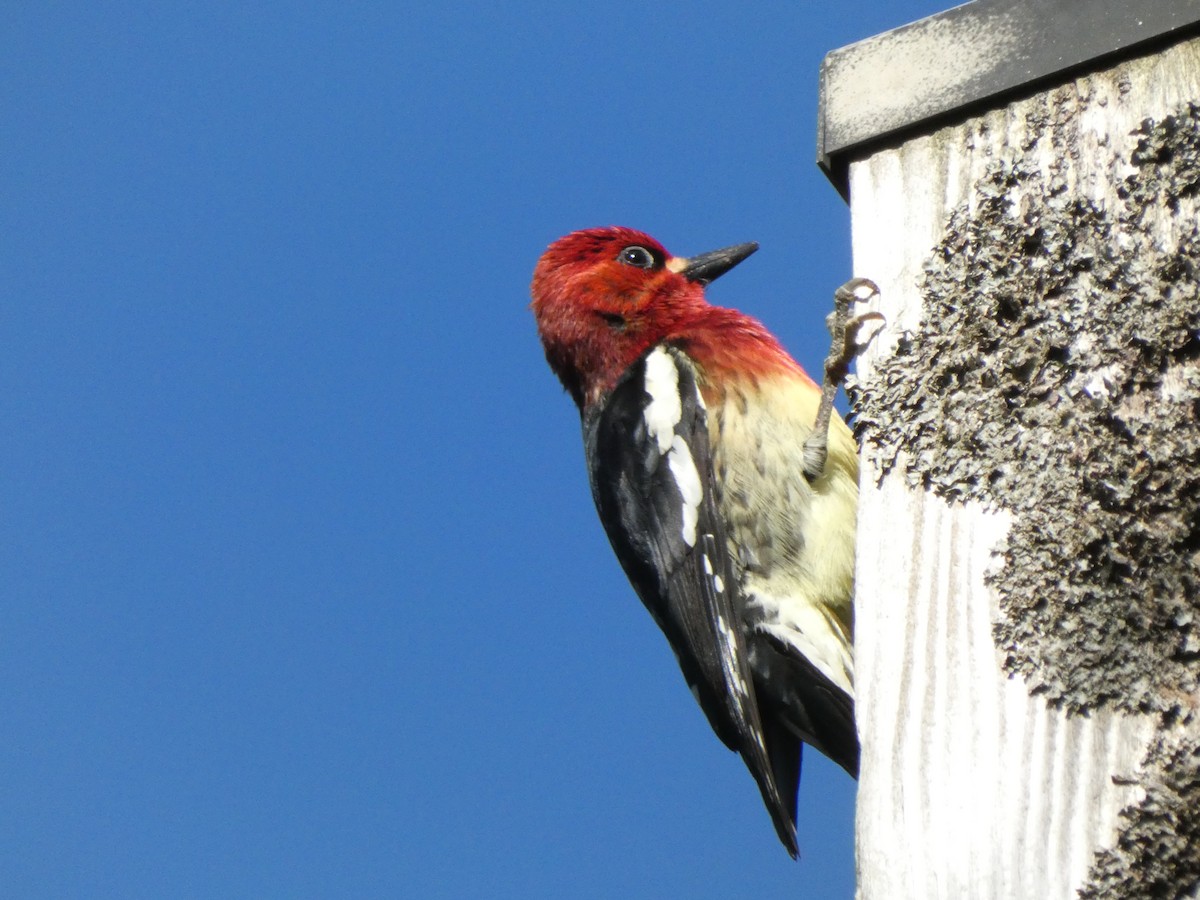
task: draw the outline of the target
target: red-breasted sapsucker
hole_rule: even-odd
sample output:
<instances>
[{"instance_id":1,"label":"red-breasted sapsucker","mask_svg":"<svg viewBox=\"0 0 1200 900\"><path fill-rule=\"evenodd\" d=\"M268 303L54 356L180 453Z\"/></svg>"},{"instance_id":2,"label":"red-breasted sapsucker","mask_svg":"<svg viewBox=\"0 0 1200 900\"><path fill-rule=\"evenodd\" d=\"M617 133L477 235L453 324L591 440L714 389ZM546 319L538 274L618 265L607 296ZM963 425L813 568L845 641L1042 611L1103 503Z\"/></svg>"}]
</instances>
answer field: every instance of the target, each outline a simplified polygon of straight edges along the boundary
<instances>
[{"instance_id":1,"label":"red-breasted sapsucker","mask_svg":"<svg viewBox=\"0 0 1200 900\"><path fill-rule=\"evenodd\" d=\"M741 754L757 783L781 840L794 857L797 853L795 823L802 743L810 744L856 776L859 757L853 700L852 607L858 451L848 427L834 413L815 463L805 460L823 392L761 324L745 314L706 303L704 286L758 249L748 243L686 259L672 256L654 239L633 229L612 227L575 232L553 243L537 264L532 283L532 308L548 362L580 409L588 473L598 513L617 556L635 590L671 643L687 681L721 741Z\"/></svg>"}]
</instances>

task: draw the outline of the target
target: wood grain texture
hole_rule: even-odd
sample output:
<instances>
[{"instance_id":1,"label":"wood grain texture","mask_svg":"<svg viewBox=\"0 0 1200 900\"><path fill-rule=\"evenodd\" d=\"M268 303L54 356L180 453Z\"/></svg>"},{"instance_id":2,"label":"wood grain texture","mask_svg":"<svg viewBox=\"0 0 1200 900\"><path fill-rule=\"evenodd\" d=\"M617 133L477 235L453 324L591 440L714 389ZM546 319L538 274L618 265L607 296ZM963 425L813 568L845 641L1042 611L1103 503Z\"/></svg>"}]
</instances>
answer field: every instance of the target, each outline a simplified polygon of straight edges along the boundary
<instances>
[{"instance_id":1,"label":"wood grain texture","mask_svg":"<svg viewBox=\"0 0 1200 900\"><path fill-rule=\"evenodd\" d=\"M1086 884L1097 853L1115 844L1120 811L1144 798L1139 769L1163 719L1100 702L1083 716L1050 704L1023 678L1006 675L993 631L1001 610L986 575L1004 563L996 555L1013 525L1015 515L999 505L948 500L913 484L897 464L888 469L867 452L861 482L856 593L856 692L863 753L858 805L858 896L864 900L907 898L1071 898ZM979 204L978 185L1006 154L1059 174L1063 196L1082 198L1102 210L1115 208L1135 129L1144 119L1168 117L1189 100L1200 100L1200 41L1191 39L1147 58L1134 59L855 162L850 169L855 273L879 282L887 327L859 362L860 380L868 386L905 332L916 329L926 312L921 287L932 248L944 241L951 211ZM1186 226L1188 211L1163 209L1151 226L1169 238ZM1027 201L1018 183L1009 199L1017 208ZM963 284L962 304L973 303L973 285Z\"/></svg>"}]
</instances>

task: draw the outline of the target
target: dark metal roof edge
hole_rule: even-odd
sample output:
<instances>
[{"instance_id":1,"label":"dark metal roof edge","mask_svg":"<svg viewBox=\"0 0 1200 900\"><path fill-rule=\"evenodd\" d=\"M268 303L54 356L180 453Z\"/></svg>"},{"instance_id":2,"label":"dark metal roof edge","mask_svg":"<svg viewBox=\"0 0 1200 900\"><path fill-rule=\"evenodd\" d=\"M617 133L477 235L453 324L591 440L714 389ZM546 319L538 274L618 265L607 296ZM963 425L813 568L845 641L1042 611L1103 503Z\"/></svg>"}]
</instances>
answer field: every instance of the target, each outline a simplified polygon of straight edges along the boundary
<instances>
[{"instance_id":1,"label":"dark metal roof edge","mask_svg":"<svg viewBox=\"0 0 1200 900\"><path fill-rule=\"evenodd\" d=\"M849 163L872 148L943 125L1090 70L1094 70L1200 33L1200 0L1156 0L1147 4L1126 0L978 0L830 52L821 64L819 89L818 164L847 200Z\"/></svg>"}]
</instances>

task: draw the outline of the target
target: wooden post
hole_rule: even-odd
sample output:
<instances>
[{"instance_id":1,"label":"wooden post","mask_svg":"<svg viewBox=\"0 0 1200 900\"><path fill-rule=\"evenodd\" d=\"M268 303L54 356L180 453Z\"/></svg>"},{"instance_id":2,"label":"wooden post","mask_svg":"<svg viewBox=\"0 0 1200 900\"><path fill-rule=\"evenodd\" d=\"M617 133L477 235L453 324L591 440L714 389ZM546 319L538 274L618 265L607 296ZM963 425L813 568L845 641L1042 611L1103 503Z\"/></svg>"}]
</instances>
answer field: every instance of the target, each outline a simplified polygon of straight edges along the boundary
<instances>
[{"instance_id":1,"label":"wooden post","mask_svg":"<svg viewBox=\"0 0 1200 900\"><path fill-rule=\"evenodd\" d=\"M1200 4L1195 0L1034 2L981 0L829 54L822 71L822 164L852 205L854 273L879 283L887 325L860 361L857 412L863 459L856 597L856 693L863 752L857 816L859 900L1178 897L1200 895L1200 290Z\"/></svg>"}]
</instances>

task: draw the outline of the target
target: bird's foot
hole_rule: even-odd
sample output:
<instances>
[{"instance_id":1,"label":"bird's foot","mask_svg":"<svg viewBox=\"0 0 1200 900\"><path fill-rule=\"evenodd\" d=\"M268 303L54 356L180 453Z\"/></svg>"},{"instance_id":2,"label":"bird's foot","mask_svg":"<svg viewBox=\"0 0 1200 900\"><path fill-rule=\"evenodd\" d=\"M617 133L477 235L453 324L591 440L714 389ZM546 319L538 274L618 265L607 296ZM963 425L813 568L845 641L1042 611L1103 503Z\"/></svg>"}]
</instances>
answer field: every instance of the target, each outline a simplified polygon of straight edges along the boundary
<instances>
[{"instance_id":1,"label":"bird's foot","mask_svg":"<svg viewBox=\"0 0 1200 900\"><path fill-rule=\"evenodd\" d=\"M830 351L825 361L821 400L813 430L803 447L803 469L806 479L811 482L817 479L824 471L828 450L828 428L837 391L847 376L851 361L864 349L876 332L860 343L859 336L863 326L870 321L884 322L882 314L872 311L852 316L853 304L869 301L880 294L878 286L871 279L855 278L845 283L835 291L833 312L825 319L832 338Z\"/></svg>"}]
</instances>

